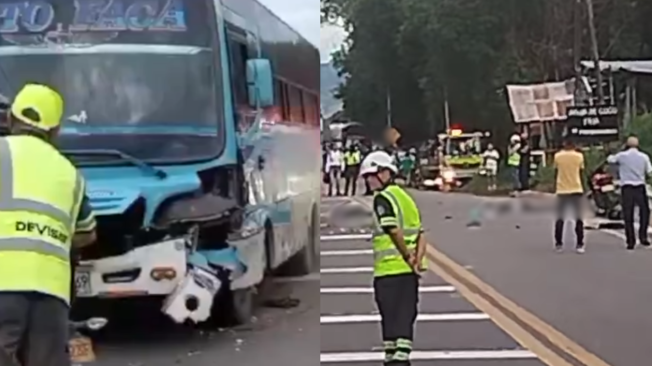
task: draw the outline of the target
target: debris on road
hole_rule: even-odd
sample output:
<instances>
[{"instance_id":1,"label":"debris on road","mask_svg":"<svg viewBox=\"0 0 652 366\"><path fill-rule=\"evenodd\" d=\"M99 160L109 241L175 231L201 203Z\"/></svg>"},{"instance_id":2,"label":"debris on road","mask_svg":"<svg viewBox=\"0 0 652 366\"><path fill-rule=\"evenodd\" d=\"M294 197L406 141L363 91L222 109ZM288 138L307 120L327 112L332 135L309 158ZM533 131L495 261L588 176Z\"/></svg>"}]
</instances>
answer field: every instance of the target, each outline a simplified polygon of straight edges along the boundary
<instances>
[{"instance_id":1,"label":"debris on road","mask_svg":"<svg viewBox=\"0 0 652 366\"><path fill-rule=\"evenodd\" d=\"M287 297L282 298L270 299L264 301L263 304L265 307L274 308L286 309L295 308L300 305L300 300L295 298Z\"/></svg>"}]
</instances>

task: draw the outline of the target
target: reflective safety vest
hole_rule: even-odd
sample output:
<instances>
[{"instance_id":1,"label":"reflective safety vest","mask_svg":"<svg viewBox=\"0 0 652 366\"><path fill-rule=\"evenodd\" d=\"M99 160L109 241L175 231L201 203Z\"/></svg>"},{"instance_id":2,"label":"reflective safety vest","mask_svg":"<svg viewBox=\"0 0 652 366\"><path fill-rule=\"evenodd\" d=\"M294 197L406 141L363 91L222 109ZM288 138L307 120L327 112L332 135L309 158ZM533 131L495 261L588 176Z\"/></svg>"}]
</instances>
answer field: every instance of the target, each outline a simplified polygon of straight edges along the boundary
<instances>
[{"instance_id":1,"label":"reflective safety vest","mask_svg":"<svg viewBox=\"0 0 652 366\"><path fill-rule=\"evenodd\" d=\"M517 150L516 151L508 155L507 164L509 166L519 166L521 157Z\"/></svg>"},{"instance_id":2,"label":"reflective safety vest","mask_svg":"<svg viewBox=\"0 0 652 366\"><path fill-rule=\"evenodd\" d=\"M70 249L85 188L83 179L74 166L51 145L35 137L29 136L8 136L0 139L0 292L17 291L33 291L57 297L69 304L71 276Z\"/></svg>"},{"instance_id":3,"label":"reflective safety vest","mask_svg":"<svg viewBox=\"0 0 652 366\"><path fill-rule=\"evenodd\" d=\"M361 164L361 154L358 150L354 152L348 151L344 154L345 165L349 166Z\"/></svg>"},{"instance_id":4,"label":"reflective safety vest","mask_svg":"<svg viewBox=\"0 0 652 366\"><path fill-rule=\"evenodd\" d=\"M398 250L390 236L383 231L382 225L395 225L401 228L403 233L405 242L409 250L416 251L417 241L422 228L419 210L412 198L408 195L406 191L396 185L391 185L381 191L376 193L386 198L391 204L397 217L382 218L380 223L376 218L376 226L373 233L374 273L375 277L404 274L414 272L411 266L407 263ZM425 259L423 265L425 268Z\"/></svg>"}]
</instances>

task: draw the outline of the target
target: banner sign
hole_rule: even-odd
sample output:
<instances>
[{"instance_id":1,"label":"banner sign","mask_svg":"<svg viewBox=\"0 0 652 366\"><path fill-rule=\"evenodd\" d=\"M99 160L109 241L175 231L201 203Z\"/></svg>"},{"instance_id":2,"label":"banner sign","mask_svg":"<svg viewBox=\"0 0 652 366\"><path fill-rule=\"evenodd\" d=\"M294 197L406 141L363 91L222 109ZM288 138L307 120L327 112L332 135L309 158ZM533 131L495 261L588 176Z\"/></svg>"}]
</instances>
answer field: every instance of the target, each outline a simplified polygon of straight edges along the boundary
<instances>
[{"instance_id":1,"label":"banner sign","mask_svg":"<svg viewBox=\"0 0 652 366\"><path fill-rule=\"evenodd\" d=\"M619 126L618 109L614 106L605 106L601 107L593 106L588 106L584 107L573 107L568 109L566 124L567 135L578 142L594 143L618 141L619 137Z\"/></svg>"},{"instance_id":2,"label":"banner sign","mask_svg":"<svg viewBox=\"0 0 652 366\"><path fill-rule=\"evenodd\" d=\"M206 16L209 0L23 0L0 0L0 37L9 44L22 45L33 45L39 43L81 43L71 40L77 36L84 35L92 40L97 38L97 43L111 41L119 43L205 45L198 43L198 38L204 42L207 33L211 32Z\"/></svg>"},{"instance_id":3,"label":"banner sign","mask_svg":"<svg viewBox=\"0 0 652 366\"><path fill-rule=\"evenodd\" d=\"M565 120L567 108L573 105L574 101L574 84L573 80L568 80L563 82L559 82L525 85L506 85L508 100L512 114L515 123L523 123Z\"/></svg>"}]
</instances>

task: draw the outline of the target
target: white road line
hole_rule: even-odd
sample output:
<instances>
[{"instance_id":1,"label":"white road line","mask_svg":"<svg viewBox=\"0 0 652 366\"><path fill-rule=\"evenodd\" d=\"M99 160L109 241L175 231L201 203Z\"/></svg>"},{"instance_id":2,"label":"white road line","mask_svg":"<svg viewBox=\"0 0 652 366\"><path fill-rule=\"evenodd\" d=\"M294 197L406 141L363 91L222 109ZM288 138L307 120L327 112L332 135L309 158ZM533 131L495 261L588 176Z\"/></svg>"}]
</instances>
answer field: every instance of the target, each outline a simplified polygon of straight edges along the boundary
<instances>
[{"instance_id":1,"label":"white road line","mask_svg":"<svg viewBox=\"0 0 652 366\"><path fill-rule=\"evenodd\" d=\"M487 314L479 312L473 312L469 313L450 313L428 314L419 314L417 318L417 322L431 322L454 321L488 320L490 318ZM378 314L371 314L367 315L354 315L320 316L320 324L341 324L364 323L369 323L380 322L381 318Z\"/></svg>"},{"instance_id":2,"label":"white road line","mask_svg":"<svg viewBox=\"0 0 652 366\"><path fill-rule=\"evenodd\" d=\"M320 294L370 294L374 292L374 289L371 287L328 287L324 288L320 288ZM455 286L419 286L419 293L452 293L456 291Z\"/></svg>"},{"instance_id":3,"label":"white road line","mask_svg":"<svg viewBox=\"0 0 652 366\"><path fill-rule=\"evenodd\" d=\"M320 271L321 274L346 274L369 273L373 273L373 267L344 267L340 268L322 268Z\"/></svg>"},{"instance_id":4,"label":"white road line","mask_svg":"<svg viewBox=\"0 0 652 366\"><path fill-rule=\"evenodd\" d=\"M277 283L292 283L315 282L319 282L321 279L320 273L311 273L311 274L303 276L289 277L276 277L271 280L272 282Z\"/></svg>"},{"instance_id":5,"label":"white road line","mask_svg":"<svg viewBox=\"0 0 652 366\"><path fill-rule=\"evenodd\" d=\"M373 254L373 250L371 249L361 249L357 250L330 250L320 251L320 256L352 256L365 255L369 255Z\"/></svg>"},{"instance_id":6,"label":"white road line","mask_svg":"<svg viewBox=\"0 0 652 366\"><path fill-rule=\"evenodd\" d=\"M459 351L413 351L411 354L411 360L415 361L432 360L496 360L519 359L538 359L535 354L526 350L494 350L488 351L461 350ZM368 362L382 362L384 358L384 352L347 352L343 353L320 353L320 363Z\"/></svg>"},{"instance_id":7,"label":"white road line","mask_svg":"<svg viewBox=\"0 0 652 366\"><path fill-rule=\"evenodd\" d=\"M371 239L371 234L343 234L341 235L326 235L320 236L320 241L336 241L357 240L366 240Z\"/></svg>"},{"instance_id":8,"label":"white road line","mask_svg":"<svg viewBox=\"0 0 652 366\"><path fill-rule=\"evenodd\" d=\"M615 230L609 229L602 229L595 232L602 232L616 237L624 241L626 240L624 233Z\"/></svg>"}]
</instances>

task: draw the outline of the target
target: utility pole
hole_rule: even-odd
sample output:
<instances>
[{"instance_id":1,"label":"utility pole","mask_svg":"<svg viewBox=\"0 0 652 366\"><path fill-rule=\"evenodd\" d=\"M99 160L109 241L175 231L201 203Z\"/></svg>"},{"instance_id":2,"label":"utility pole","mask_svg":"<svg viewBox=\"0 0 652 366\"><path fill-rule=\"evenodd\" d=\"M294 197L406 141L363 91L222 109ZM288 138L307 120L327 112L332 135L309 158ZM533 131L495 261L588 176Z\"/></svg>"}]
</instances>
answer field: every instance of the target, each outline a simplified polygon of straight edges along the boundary
<instances>
[{"instance_id":1,"label":"utility pole","mask_svg":"<svg viewBox=\"0 0 652 366\"><path fill-rule=\"evenodd\" d=\"M593 0L585 0L586 4L588 19L588 24L590 36L592 55L597 86L598 97L598 101L599 105L604 104L605 98L603 86L603 82L602 73L600 65L600 56L598 47L597 34L595 26L594 15L594 11Z\"/></svg>"},{"instance_id":2,"label":"utility pole","mask_svg":"<svg viewBox=\"0 0 652 366\"><path fill-rule=\"evenodd\" d=\"M392 115L392 103L391 92L389 88L388 87L386 94L386 119L387 127L390 128L393 126Z\"/></svg>"},{"instance_id":3,"label":"utility pole","mask_svg":"<svg viewBox=\"0 0 652 366\"><path fill-rule=\"evenodd\" d=\"M445 85L444 88L444 107L445 129L445 133L448 134L450 133L451 124L450 121L450 112L447 87ZM445 151L447 152L450 151L451 147L450 138L447 138L446 141Z\"/></svg>"},{"instance_id":4,"label":"utility pole","mask_svg":"<svg viewBox=\"0 0 652 366\"><path fill-rule=\"evenodd\" d=\"M583 8L580 0L576 0L574 3L573 16L573 29L574 33L573 48L573 60L575 75L575 102L578 103L580 98L583 93L579 92L583 89L580 61L581 63L582 47L582 30L581 21L583 13Z\"/></svg>"},{"instance_id":5,"label":"utility pole","mask_svg":"<svg viewBox=\"0 0 652 366\"><path fill-rule=\"evenodd\" d=\"M450 118L450 110L449 105L447 88L445 86L444 88L444 109L445 127L446 131L444 132L448 133L451 127Z\"/></svg>"}]
</instances>

